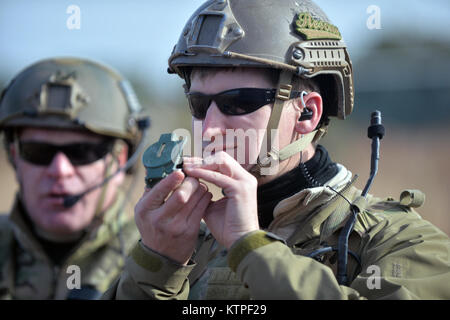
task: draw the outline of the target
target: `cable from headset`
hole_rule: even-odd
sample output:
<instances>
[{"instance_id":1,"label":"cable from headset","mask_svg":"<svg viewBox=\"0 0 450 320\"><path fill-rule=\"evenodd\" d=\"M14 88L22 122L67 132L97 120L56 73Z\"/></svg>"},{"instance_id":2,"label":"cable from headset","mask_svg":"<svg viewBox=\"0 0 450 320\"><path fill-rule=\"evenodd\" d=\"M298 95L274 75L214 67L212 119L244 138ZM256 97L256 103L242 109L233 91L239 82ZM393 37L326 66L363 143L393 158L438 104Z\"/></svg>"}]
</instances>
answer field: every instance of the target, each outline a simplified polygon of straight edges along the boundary
<instances>
[{"instance_id":1,"label":"cable from headset","mask_svg":"<svg viewBox=\"0 0 450 320\"><path fill-rule=\"evenodd\" d=\"M350 205L351 214L344 227L339 235L337 248L325 247L317 250L309 254L309 257L314 258L318 255L333 251L337 251L338 257L338 261L337 280L340 285L347 285L349 284L347 272L348 254L350 254L356 258L357 256L348 249L348 241L357 219L359 212L359 208L353 204L345 197L340 193L328 186L334 192L345 199ZM385 129L381 121L381 112L379 111L372 112L370 125L368 129L368 137L372 140L371 165L371 169L370 176L361 195L364 199L366 197L376 175L378 171L379 152L380 140L385 136ZM306 179L314 186L314 181L308 172L306 166L302 171L302 172ZM358 260L360 267L361 265L358 257Z\"/></svg>"},{"instance_id":2,"label":"cable from headset","mask_svg":"<svg viewBox=\"0 0 450 320\"><path fill-rule=\"evenodd\" d=\"M306 256L317 260L317 256L325 254L329 252L337 252L338 256L338 271L337 275L339 284L340 283L345 280L346 282L346 272L342 271L342 267L346 269L348 259L347 257L348 255L352 256L357 263L359 268L361 267L361 262L360 258L357 254L350 250L348 250L348 238L349 230L352 231L353 225L347 223L343 230L340 234L339 237L338 247L327 246L316 250ZM346 201L352 209L352 204L342 193L327 185L326 188L328 188ZM339 252L346 252L345 260L342 258L342 254ZM354 221L351 217L349 221ZM341 266L341 268L339 271L339 266Z\"/></svg>"},{"instance_id":3,"label":"cable from headset","mask_svg":"<svg viewBox=\"0 0 450 320\"><path fill-rule=\"evenodd\" d=\"M370 176L361 195L362 198L366 198L369 190L378 171L380 140L384 137L385 129L381 121L381 111L374 111L371 115L370 125L368 129L368 137L372 140L371 159L371 167ZM340 285L348 285L347 265L348 247L348 241L357 219L360 210L355 204L350 205L351 215L340 234L338 242L338 273L337 277Z\"/></svg>"},{"instance_id":4,"label":"cable from headset","mask_svg":"<svg viewBox=\"0 0 450 320\"><path fill-rule=\"evenodd\" d=\"M302 160L303 156L303 152L300 152L300 162L299 167L302 174L308 184L308 187L318 187L322 185L309 173L309 172L306 165Z\"/></svg>"}]
</instances>

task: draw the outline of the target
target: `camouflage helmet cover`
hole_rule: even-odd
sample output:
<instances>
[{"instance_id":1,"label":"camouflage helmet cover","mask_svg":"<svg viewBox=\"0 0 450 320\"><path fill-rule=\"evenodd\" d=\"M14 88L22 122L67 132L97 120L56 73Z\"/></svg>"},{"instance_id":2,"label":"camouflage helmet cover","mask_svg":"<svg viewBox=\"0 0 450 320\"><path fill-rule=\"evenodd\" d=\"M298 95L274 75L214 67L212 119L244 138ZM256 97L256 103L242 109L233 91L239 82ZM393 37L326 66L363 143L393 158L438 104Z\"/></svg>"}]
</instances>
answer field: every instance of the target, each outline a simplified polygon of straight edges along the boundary
<instances>
[{"instance_id":1,"label":"camouflage helmet cover","mask_svg":"<svg viewBox=\"0 0 450 320\"><path fill-rule=\"evenodd\" d=\"M187 23L169 59L169 72L177 73L187 81L186 72L191 67L254 67L272 68L289 71L304 78L316 78L321 86L327 85L322 93L325 108L329 115L343 119L352 112L354 100L352 65L344 42L338 29L332 25L323 11L310 0L212 0L205 3L193 14Z\"/></svg>"}]
</instances>

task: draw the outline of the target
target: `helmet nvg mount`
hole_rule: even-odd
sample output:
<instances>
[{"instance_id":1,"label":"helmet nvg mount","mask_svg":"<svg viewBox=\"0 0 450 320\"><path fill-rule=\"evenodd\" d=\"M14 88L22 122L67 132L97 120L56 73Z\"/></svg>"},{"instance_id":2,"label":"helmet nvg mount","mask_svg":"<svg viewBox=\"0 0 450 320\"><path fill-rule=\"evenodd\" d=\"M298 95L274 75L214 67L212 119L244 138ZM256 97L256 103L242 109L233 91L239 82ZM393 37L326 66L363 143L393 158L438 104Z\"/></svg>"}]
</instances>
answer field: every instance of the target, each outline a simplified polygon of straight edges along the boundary
<instances>
[{"instance_id":1,"label":"helmet nvg mount","mask_svg":"<svg viewBox=\"0 0 450 320\"><path fill-rule=\"evenodd\" d=\"M352 66L346 46L339 31L320 8L310 0L269 0L265 1L255 0L212 0L203 4L189 19L169 60L169 72L179 74L189 85L189 71L194 67L253 67L279 69L280 73L277 96L267 130L267 140L273 145L272 129L277 129L284 101L288 100L295 75L304 79L314 78L321 88L321 92L327 116L332 116L343 119L352 112L354 101L354 94ZM325 133L325 129L321 129L279 151L273 148L265 155L259 156L264 160L258 165L267 166L271 157L281 161L299 152L311 141L317 141Z\"/></svg>"},{"instance_id":2,"label":"helmet nvg mount","mask_svg":"<svg viewBox=\"0 0 450 320\"><path fill-rule=\"evenodd\" d=\"M141 137L138 118L141 107L128 81L115 71L96 62L77 58L54 58L40 61L28 67L16 76L2 93L0 100L0 130L17 127L36 127L81 130L86 130L102 135L124 139L134 147Z\"/></svg>"}]
</instances>

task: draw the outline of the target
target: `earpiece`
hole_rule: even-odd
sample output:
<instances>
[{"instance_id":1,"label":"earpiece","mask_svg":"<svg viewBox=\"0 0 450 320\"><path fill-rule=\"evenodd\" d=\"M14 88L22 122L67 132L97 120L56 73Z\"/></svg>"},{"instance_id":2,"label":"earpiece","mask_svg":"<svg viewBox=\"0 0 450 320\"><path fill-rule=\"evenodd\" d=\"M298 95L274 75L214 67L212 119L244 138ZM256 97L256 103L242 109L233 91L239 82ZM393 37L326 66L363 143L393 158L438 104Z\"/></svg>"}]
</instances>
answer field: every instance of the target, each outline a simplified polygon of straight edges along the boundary
<instances>
[{"instance_id":1,"label":"earpiece","mask_svg":"<svg viewBox=\"0 0 450 320\"><path fill-rule=\"evenodd\" d=\"M301 94L301 102L303 107L303 111L300 116L299 121L304 121L311 120L313 116L313 111L307 108L304 101L303 97L308 94L304 90Z\"/></svg>"},{"instance_id":2,"label":"earpiece","mask_svg":"<svg viewBox=\"0 0 450 320\"><path fill-rule=\"evenodd\" d=\"M302 113L301 114L301 118L300 116L299 121L304 121L311 120L313 116L313 111L307 108L306 107Z\"/></svg>"}]
</instances>

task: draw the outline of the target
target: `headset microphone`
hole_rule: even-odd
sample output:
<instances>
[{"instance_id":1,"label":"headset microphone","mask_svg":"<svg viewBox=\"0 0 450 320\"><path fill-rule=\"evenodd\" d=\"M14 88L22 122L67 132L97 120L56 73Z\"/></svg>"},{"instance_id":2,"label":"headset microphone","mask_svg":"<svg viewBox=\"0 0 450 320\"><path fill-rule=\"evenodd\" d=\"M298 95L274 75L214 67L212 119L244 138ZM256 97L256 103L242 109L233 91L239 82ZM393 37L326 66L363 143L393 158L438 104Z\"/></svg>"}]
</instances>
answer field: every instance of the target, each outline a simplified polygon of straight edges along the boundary
<instances>
[{"instance_id":1,"label":"headset microphone","mask_svg":"<svg viewBox=\"0 0 450 320\"><path fill-rule=\"evenodd\" d=\"M63 205L66 208L71 208L77 202L85 195L85 192L82 193L77 195L69 196L64 196Z\"/></svg>"},{"instance_id":2,"label":"headset microphone","mask_svg":"<svg viewBox=\"0 0 450 320\"><path fill-rule=\"evenodd\" d=\"M114 173L107 177L100 183L96 185L89 188L83 192L75 195L64 196L63 203L64 208L70 208L74 206L79 200L87 194L98 188L100 188L104 185L114 177L121 172L125 172L137 162L138 156L142 151L144 147L147 135L147 132L150 125L150 119L147 117L137 121L138 127L143 133L141 140L136 150L130 158L125 165L116 170Z\"/></svg>"},{"instance_id":3,"label":"headset microphone","mask_svg":"<svg viewBox=\"0 0 450 320\"><path fill-rule=\"evenodd\" d=\"M69 196L65 196L63 201L63 205L65 208L69 208L73 206L83 197L87 194L96 189L101 187L120 172L125 171L127 166L130 161L128 161L126 165L122 167L121 167L117 170L111 175L107 177L100 183L94 186L89 188L83 192L78 194Z\"/></svg>"}]
</instances>

